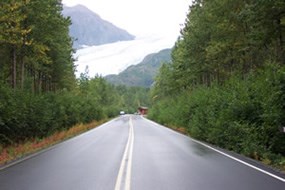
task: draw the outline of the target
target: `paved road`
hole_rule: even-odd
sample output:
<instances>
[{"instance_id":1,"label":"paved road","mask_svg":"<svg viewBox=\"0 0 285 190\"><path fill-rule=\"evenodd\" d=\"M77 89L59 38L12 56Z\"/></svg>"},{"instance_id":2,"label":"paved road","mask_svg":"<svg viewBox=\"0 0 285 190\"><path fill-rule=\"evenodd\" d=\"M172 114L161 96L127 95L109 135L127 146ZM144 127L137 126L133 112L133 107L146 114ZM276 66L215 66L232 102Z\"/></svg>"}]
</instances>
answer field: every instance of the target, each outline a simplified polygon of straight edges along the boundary
<instances>
[{"instance_id":1,"label":"paved road","mask_svg":"<svg viewBox=\"0 0 285 190\"><path fill-rule=\"evenodd\" d=\"M259 168L254 162L250 163L244 161L242 157L237 158L201 144L201 143L156 124L139 116L135 116L125 115L111 121L93 130L58 145L40 154L4 169L0 170L0 190L106 190L118 190L122 189L143 190L253 190L285 190L285 177L266 168Z\"/></svg>"}]
</instances>

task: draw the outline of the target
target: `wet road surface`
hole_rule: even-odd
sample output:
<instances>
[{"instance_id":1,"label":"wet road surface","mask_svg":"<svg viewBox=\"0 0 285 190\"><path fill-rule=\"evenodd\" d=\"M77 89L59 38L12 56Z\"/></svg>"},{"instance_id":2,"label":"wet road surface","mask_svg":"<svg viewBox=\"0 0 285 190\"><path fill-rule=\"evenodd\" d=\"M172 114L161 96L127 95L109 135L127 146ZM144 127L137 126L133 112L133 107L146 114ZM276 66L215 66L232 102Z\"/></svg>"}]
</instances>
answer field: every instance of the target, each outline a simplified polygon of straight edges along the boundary
<instances>
[{"instance_id":1,"label":"wet road surface","mask_svg":"<svg viewBox=\"0 0 285 190\"><path fill-rule=\"evenodd\" d=\"M37 155L6 168L0 170L0 190L118 190L122 189L145 190L263 190L285 190L285 177L253 162L247 163L243 157L234 157L218 150L214 150L188 137L175 132L139 116L123 115L95 129L57 145Z\"/></svg>"}]
</instances>

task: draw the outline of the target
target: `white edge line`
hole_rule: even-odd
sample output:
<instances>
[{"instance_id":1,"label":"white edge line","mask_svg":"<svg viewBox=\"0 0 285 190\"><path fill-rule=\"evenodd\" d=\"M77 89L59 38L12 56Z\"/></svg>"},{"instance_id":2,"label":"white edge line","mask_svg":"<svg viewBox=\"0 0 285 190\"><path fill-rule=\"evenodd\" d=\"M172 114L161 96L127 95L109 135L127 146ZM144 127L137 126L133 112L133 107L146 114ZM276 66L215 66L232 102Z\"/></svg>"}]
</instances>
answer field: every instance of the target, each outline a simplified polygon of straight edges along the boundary
<instances>
[{"instance_id":1,"label":"white edge line","mask_svg":"<svg viewBox=\"0 0 285 190\"><path fill-rule=\"evenodd\" d=\"M219 153L229 158L234 160L247 166L254 169L259 171L270 176L283 182L285 182L285 179L283 178L266 171L250 164L246 162L232 156L225 153L210 146L198 141L191 138L191 140L206 147Z\"/></svg>"},{"instance_id":2,"label":"white edge line","mask_svg":"<svg viewBox=\"0 0 285 190\"><path fill-rule=\"evenodd\" d=\"M208 148L225 156L229 158L245 165L256 170L272 177L283 182L285 182L285 179L276 175L273 174L269 172L252 165L253 164L250 164L246 162L234 157L221 151L214 148L208 145L194 139L188 136L185 137L188 137L193 141ZM157 125L158 126L165 127L155 122L150 120L143 117L143 119L144 119L152 123ZM175 133L178 133L174 131L169 129L171 131Z\"/></svg>"},{"instance_id":3,"label":"white edge line","mask_svg":"<svg viewBox=\"0 0 285 190\"><path fill-rule=\"evenodd\" d=\"M47 147L43 149L36 151L33 153L27 154L27 155L23 157L10 162L10 163L5 164L1 166L0 167L0 171L1 171L14 166L15 165L20 164L20 163L30 159L44 153L61 145L74 140L81 137L82 136L86 135L99 128L109 124L112 122L114 122L115 119L113 119L109 121L98 126L97 126L94 128L82 133L75 136L62 141L55 144Z\"/></svg>"}]
</instances>

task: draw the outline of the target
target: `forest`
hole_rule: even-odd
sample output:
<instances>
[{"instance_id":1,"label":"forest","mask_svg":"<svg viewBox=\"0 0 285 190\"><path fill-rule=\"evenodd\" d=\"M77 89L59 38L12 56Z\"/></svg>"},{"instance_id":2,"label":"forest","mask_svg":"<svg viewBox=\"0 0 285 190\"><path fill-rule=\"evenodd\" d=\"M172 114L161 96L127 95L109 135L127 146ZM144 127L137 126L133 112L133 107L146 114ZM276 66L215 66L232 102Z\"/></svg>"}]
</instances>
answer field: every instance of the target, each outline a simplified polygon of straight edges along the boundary
<instances>
[{"instance_id":1,"label":"forest","mask_svg":"<svg viewBox=\"0 0 285 190\"><path fill-rule=\"evenodd\" d=\"M115 86L110 84L101 76L89 76L88 69L78 78L74 77L76 68L74 62L72 45L74 41L69 35L69 26L71 22L69 18L65 18L62 14L62 6L61 1L55 0L1 0L0 5L0 152L4 148L10 145L21 143L34 139L41 139L60 131L67 130L77 124L84 123L88 123L95 120L97 121L118 116L121 109L128 113L135 113L139 105L149 105L148 95L149 89L136 87Z\"/></svg>"},{"instance_id":2,"label":"forest","mask_svg":"<svg viewBox=\"0 0 285 190\"><path fill-rule=\"evenodd\" d=\"M156 79L154 87L151 91L152 97L152 108L149 113L149 117L166 125L178 128L182 127L193 137L230 150L252 157L265 163L283 167L285 169L285 79L285 4L284 0L244 0L195 0L190 7L180 36L176 42L172 52L172 62L162 66Z\"/></svg>"},{"instance_id":3,"label":"forest","mask_svg":"<svg viewBox=\"0 0 285 190\"><path fill-rule=\"evenodd\" d=\"M285 168L285 44L285 0L193 0L180 34L172 50L170 63L163 64L151 89L136 87L116 86L109 84L102 76L89 76L88 69L77 79L74 74L76 69L72 46L74 40L68 34L71 20L62 16L62 3L57 0L1 0L0 5L0 148L38 138L44 138L56 132L66 130L78 123L87 123L117 116L120 110L133 114L140 105L150 105L148 117L156 121L171 127L182 128L192 137L256 159L268 164Z\"/></svg>"}]
</instances>

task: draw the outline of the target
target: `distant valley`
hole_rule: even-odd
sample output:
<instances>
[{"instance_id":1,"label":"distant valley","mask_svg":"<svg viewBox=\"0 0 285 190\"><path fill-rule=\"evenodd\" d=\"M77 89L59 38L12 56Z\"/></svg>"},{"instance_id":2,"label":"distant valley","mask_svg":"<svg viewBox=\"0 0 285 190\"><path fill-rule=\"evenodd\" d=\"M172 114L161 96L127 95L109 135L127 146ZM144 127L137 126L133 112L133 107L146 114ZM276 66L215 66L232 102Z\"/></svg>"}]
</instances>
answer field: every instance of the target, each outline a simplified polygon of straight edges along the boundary
<instances>
[{"instance_id":1,"label":"distant valley","mask_svg":"<svg viewBox=\"0 0 285 190\"><path fill-rule=\"evenodd\" d=\"M70 7L64 6L63 12L62 12L64 16L68 16L71 18L72 24L70 27L70 35L75 39L74 44L74 48L78 49L86 45L89 46L95 45L99 45L116 42L121 41L134 40L135 36L130 34L125 30L117 27L111 23L100 18L100 16L90 10L86 7L82 5L76 5L78 6Z\"/></svg>"},{"instance_id":2,"label":"distant valley","mask_svg":"<svg viewBox=\"0 0 285 190\"><path fill-rule=\"evenodd\" d=\"M164 49L157 53L155 53L148 55L144 58L142 62L136 65L129 66L128 68L117 75L108 75L105 77L107 81L113 84L118 85L134 86L149 87L153 84L155 76L156 76L163 62L164 63L169 63L171 60L171 49Z\"/></svg>"}]
</instances>

